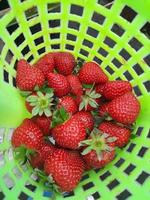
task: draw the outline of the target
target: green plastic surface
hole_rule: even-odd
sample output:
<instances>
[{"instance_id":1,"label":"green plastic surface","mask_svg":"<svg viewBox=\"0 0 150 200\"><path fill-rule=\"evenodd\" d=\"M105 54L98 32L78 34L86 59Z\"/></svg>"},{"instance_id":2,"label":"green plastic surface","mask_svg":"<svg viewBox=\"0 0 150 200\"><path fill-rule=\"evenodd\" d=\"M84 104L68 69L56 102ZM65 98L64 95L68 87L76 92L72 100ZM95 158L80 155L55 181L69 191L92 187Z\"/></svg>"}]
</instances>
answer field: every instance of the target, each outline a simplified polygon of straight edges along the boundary
<instances>
[{"instance_id":1,"label":"green plastic surface","mask_svg":"<svg viewBox=\"0 0 150 200\"><path fill-rule=\"evenodd\" d=\"M45 200L50 198L46 188L41 181L39 182L34 178L32 169L28 166L20 166L17 162L13 160L10 140L13 129L26 117L30 117L25 108L23 99L15 87L14 81L16 73L16 61L23 57L33 63L46 52L57 50L69 50L78 58L85 60L94 60L100 64L111 80L120 79L130 81L141 103L142 109L134 131L139 136L134 139L122 150L118 150L116 158L107 166L103 169L99 170L93 170L85 174L77 189L65 199L72 200L84 200L91 195L96 199L109 200L119 199L120 200L128 199L135 200L150 200L150 165L149 161L150 155L150 144L149 121L150 111L149 106L150 98L149 87L150 71L149 67L150 63L150 41L148 36L144 33L144 29L150 20L150 0L139 0L115 0L112 5L102 6L101 1L91 0L28 0L21 2L21 0L9 0L11 10L0 19L0 124L0 157L0 199L12 200L23 199ZM32 19L27 19L27 10L30 14L30 8L34 9L35 15ZM9 25L15 21L19 24L14 30L9 31ZM132 15L129 17L124 11L125 8L132 9ZM37 32L33 31L33 25L36 25ZM58 195L57 198L59 200L65 197ZM75 12L74 7L79 11L80 15ZM55 32L58 38L52 37ZM53 11L53 6L57 8ZM116 25L119 32L116 31ZM37 46L34 42L38 42Z\"/></svg>"}]
</instances>

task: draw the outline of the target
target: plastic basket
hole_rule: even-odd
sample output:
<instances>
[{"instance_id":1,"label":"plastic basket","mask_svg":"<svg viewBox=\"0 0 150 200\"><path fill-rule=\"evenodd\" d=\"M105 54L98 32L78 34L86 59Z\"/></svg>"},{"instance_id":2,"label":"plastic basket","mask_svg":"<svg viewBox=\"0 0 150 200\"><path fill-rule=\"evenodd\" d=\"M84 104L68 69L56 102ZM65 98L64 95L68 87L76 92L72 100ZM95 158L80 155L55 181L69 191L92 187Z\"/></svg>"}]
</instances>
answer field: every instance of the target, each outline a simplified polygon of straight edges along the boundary
<instances>
[{"instance_id":1,"label":"plastic basket","mask_svg":"<svg viewBox=\"0 0 150 200\"><path fill-rule=\"evenodd\" d=\"M122 150L118 150L116 158L107 166L103 169L90 171L89 173L85 173L78 187L73 192L63 196L57 196L57 199L85 200L90 194L94 199L111 200L117 199L121 200L128 199L135 200L150 200L150 152L149 148L150 144L149 121L150 111L149 107L150 97L150 71L149 67L150 63L150 41L146 32L150 25L150 11L150 0L138 0L134 1L128 0L116 0L110 4L104 6L105 1L87 0L29 0L25 1L21 0L9 0L10 11L0 19L0 119L0 127L5 127L0 129L0 199L12 200L23 199L45 200L49 198L50 194L40 180L38 183L33 175L33 170L27 165L22 167L13 159L10 141L12 130L26 117L30 117L24 106L24 99L20 96L18 91L15 86L16 64L17 60L23 57L33 64L41 56L46 52L57 50L71 50L76 57L85 60L93 60L99 63L112 80L118 79L129 80L133 86L134 90L140 101L142 106L142 110L138 119L135 131L138 137L133 140ZM34 17L29 19L28 14L33 8L34 12ZM13 29L8 25L14 22Z\"/></svg>"}]
</instances>

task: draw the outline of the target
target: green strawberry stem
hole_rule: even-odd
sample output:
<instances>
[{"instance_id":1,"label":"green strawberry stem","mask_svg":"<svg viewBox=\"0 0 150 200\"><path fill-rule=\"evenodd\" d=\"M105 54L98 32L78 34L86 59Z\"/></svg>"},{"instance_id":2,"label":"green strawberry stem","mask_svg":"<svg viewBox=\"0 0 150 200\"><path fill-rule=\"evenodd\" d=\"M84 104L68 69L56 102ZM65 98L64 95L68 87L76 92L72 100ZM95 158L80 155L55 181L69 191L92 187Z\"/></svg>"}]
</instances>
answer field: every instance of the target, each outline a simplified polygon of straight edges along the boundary
<instances>
[{"instance_id":1,"label":"green strawberry stem","mask_svg":"<svg viewBox=\"0 0 150 200\"><path fill-rule=\"evenodd\" d=\"M90 89L94 86L91 84L82 84L82 87L86 89Z\"/></svg>"},{"instance_id":2,"label":"green strawberry stem","mask_svg":"<svg viewBox=\"0 0 150 200\"><path fill-rule=\"evenodd\" d=\"M84 62L85 61L83 61L79 59L78 58L76 65L76 66L73 71L73 74L76 75L77 75L82 66Z\"/></svg>"},{"instance_id":3,"label":"green strawberry stem","mask_svg":"<svg viewBox=\"0 0 150 200\"><path fill-rule=\"evenodd\" d=\"M103 159L102 152L104 151L111 152L114 148L110 146L109 147L109 143L116 141L116 137L109 137L109 135L105 133L103 133L98 129L96 128L95 127L91 133L90 138L81 142L80 141L80 146L83 146L87 147L83 150L82 155L85 155L89 153L93 150L96 151L97 157L99 161Z\"/></svg>"},{"instance_id":4,"label":"green strawberry stem","mask_svg":"<svg viewBox=\"0 0 150 200\"><path fill-rule=\"evenodd\" d=\"M54 111L52 119L52 123L51 127L53 128L58 125L63 123L68 120L70 116L68 112L63 108L65 107L63 107L59 109L55 111Z\"/></svg>"},{"instance_id":5,"label":"green strawberry stem","mask_svg":"<svg viewBox=\"0 0 150 200\"><path fill-rule=\"evenodd\" d=\"M124 127L132 131L136 128L135 127L136 123L130 124L125 124L118 122L112 118L109 114L110 113L105 112L107 113L104 113L102 117L99 116L99 111L97 110L95 110L91 112L94 118L95 123L95 127L99 127L97 126L104 121L111 121L119 126Z\"/></svg>"},{"instance_id":6,"label":"green strawberry stem","mask_svg":"<svg viewBox=\"0 0 150 200\"><path fill-rule=\"evenodd\" d=\"M21 146L16 148L15 148L13 152L13 157L14 155L15 161L16 159L19 163L20 164L24 165L30 158L30 156L34 154L36 152L33 150L25 148L27 147Z\"/></svg>"},{"instance_id":7,"label":"green strawberry stem","mask_svg":"<svg viewBox=\"0 0 150 200\"><path fill-rule=\"evenodd\" d=\"M94 117L99 115L99 110L97 109L92 111L91 112L91 113L93 116Z\"/></svg>"},{"instance_id":8,"label":"green strawberry stem","mask_svg":"<svg viewBox=\"0 0 150 200\"><path fill-rule=\"evenodd\" d=\"M81 111L84 107L86 111L87 110L87 106L89 105L94 108L97 108L98 106L98 102L97 104L96 99L100 98L101 96L100 94L96 93L97 92L93 89L94 85L94 83L91 89L90 87L90 90L89 90L84 93L86 94L81 97L82 99L82 100L79 106L79 111Z\"/></svg>"},{"instance_id":9,"label":"green strawberry stem","mask_svg":"<svg viewBox=\"0 0 150 200\"><path fill-rule=\"evenodd\" d=\"M132 131L135 129L135 125L137 124L133 123L135 124L130 124L128 125L120 123L121 122L114 121L116 124L122 127L124 127Z\"/></svg>"},{"instance_id":10,"label":"green strawberry stem","mask_svg":"<svg viewBox=\"0 0 150 200\"><path fill-rule=\"evenodd\" d=\"M45 83L40 89L37 85L34 89L34 91L41 91L41 92L46 94L47 93L51 94L52 92L53 94L53 89L48 87L48 83L46 81Z\"/></svg>"},{"instance_id":11,"label":"green strawberry stem","mask_svg":"<svg viewBox=\"0 0 150 200\"><path fill-rule=\"evenodd\" d=\"M39 86L35 86L34 91L36 92L41 91L43 93L52 93L53 91L53 89L48 87L47 85L47 81L40 89ZM21 95L22 96L27 98L28 96L32 94L32 92L30 91L25 91L19 90L19 92Z\"/></svg>"},{"instance_id":12,"label":"green strawberry stem","mask_svg":"<svg viewBox=\"0 0 150 200\"><path fill-rule=\"evenodd\" d=\"M61 193L60 190L59 186L56 184L52 176L50 175L48 176L45 172L40 170L41 169L35 168L34 171L36 176L38 176L42 182L43 182L50 192L52 192L52 194L53 194L51 198L52 200L56 199L56 195L55 195L56 193L60 194Z\"/></svg>"},{"instance_id":13,"label":"green strawberry stem","mask_svg":"<svg viewBox=\"0 0 150 200\"><path fill-rule=\"evenodd\" d=\"M23 97L29 97L27 96L31 95L32 92L30 91L25 91L19 90L20 95Z\"/></svg>"},{"instance_id":14,"label":"green strawberry stem","mask_svg":"<svg viewBox=\"0 0 150 200\"><path fill-rule=\"evenodd\" d=\"M54 94L53 92L54 91L50 89L47 93L43 93L40 91L37 92L36 95L32 95L28 96L26 100L30 105L31 106L33 107L32 111L32 115L34 116L38 115L42 116L44 114L48 117L52 116L52 114L51 107L55 104L53 103L52 103L54 99L52 98Z\"/></svg>"}]
</instances>

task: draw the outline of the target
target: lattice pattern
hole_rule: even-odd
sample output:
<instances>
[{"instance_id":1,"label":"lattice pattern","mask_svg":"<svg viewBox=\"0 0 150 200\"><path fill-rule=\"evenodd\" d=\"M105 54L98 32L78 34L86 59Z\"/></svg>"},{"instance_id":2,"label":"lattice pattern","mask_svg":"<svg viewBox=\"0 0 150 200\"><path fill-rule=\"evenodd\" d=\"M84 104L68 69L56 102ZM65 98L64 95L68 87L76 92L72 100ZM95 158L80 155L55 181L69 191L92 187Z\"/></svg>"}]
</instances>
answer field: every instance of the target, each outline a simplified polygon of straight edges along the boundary
<instances>
[{"instance_id":1,"label":"lattice pattern","mask_svg":"<svg viewBox=\"0 0 150 200\"><path fill-rule=\"evenodd\" d=\"M58 50L70 50L78 59L85 60L93 60L98 62L112 80L117 79L129 80L133 86L134 90L142 105L142 109L135 132L138 137L130 142L124 150L118 150L115 160L102 170L94 170L89 173L84 175L78 188L74 191L61 197L56 197L59 199L72 199L70 200L85 199L90 195L95 199L112 200L116 199L120 200L131 199L149 199L150 177L149 159L150 155L149 146L150 141L149 122L149 112L150 72L149 68L150 64L150 42L149 38L150 16L148 10L148 5L145 5L145 13L139 9L141 2L140 0L135 3L128 0L116 0L106 6L105 1L99 0L86 1L78 0L42 0L10 0L11 11L0 19L0 86L2 89L0 92L0 99L6 98L10 92L11 93L9 101L15 109L10 111L10 116L2 114L8 114L3 110L1 111L0 124L3 122L3 118L11 119L7 125L12 127L19 123L21 113L20 109L22 106L18 99L18 108L16 105L17 96L18 92L10 87L15 85L16 66L17 60L23 57L32 64L41 56L46 52ZM48 199L52 195L32 173L32 169L27 166L20 166L12 159L12 151L10 147L10 140L12 129L0 129L0 181L0 199L12 200L23 199L41 199ZM3 105L9 105L8 101ZM34 16L30 14L31 10ZM130 15L126 14L130 11ZM13 114L15 119L12 119Z\"/></svg>"}]
</instances>

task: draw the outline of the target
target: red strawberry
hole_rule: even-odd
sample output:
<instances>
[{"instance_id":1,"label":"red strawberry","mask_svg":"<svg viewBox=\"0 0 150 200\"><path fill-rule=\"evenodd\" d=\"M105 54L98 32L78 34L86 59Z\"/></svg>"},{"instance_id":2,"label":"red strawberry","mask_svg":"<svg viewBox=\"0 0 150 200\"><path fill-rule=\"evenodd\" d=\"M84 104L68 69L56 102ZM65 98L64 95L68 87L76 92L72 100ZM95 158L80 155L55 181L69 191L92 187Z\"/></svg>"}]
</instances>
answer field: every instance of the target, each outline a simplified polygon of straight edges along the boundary
<instances>
[{"instance_id":1,"label":"red strawberry","mask_svg":"<svg viewBox=\"0 0 150 200\"><path fill-rule=\"evenodd\" d=\"M53 103L53 95L54 95L52 90L49 88L50 89L49 92L45 93L44 93L40 91L34 92L29 96L26 99L25 105L26 105L27 110L31 113L32 113L33 116L40 115L40 116L44 115L48 117L52 116L52 113L51 108L54 104Z\"/></svg>"},{"instance_id":2,"label":"red strawberry","mask_svg":"<svg viewBox=\"0 0 150 200\"><path fill-rule=\"evenodd\" d=\"M117 97L121 96L126 93L132 91L132 87L130 83L128 81L124 81L118 80L116 81L108 81L105 85L103 93L103 95L106 99L111 100Z\"/></svg>"},{"instance_id":3,"label":"red strawberry","mask_svg":"<svg viewBox=\"0 0 150 200\"><path fill-rule=\"evenodd\" d=\"M22 59L18 61L17 66L17 71L16 80L17 86L20 90L29 91L33 91L35 87L36 86L41 87L44 83L45 79L43 74L41 70L37 68L33 67L32 68L28 62L23 59Z\"/></svg>"},{"instance_id":4,"label":"red strawberry","mask_svg":"<svg viewBox=\"0 0 150 200\"><path fill-rule=\"evenodd\" d=\"M81 142L80 146L86 146L82 152L83 158L88 165L94 168L101 168L105 166L107 164L112 160L113 160L115 153L113 146L113 142L117 139L114 137L110 137L106 134L102 134L98 129L94 129L91 134L89 138L86 140Z\"/></svg>"},{"instance_id":5,"label":"red strawberry","mask_svg":"<svg viewBox=\"0 0 150 200\"><path fill-rule=\"evenodd\" d=\"M64 107L64 108L68 113L72 114L76 113L78 109L75 101L71 96L65 96L61 98L59 98L58 108Z\"/></svg>"},{"instance_id":6,"label":"red strawberry","mask_svg":"<svg viewBox=\"0 0 150 200\"><path fill-rule=\"evenodd\" d=\"M75 152L62 149L56 149L56 150L52 152L46 160L44 165L44 169L46 173L46 174L52 176L52 177L55 182L59 187L61 191L69 192L73 190L76 187L80 180L84 171L84 162L78 152Z\"/></svg>"},{"instance_id":7,"label":"red strawberry","mask_svg":"<svg viewBox=\"0 0 150 200\"><path fill-rule=\"evenodd\" d=\"M44 162L40 155L41 154L36 153L32 155L30 155L30 157L29 161L32 167L35 168L42 169L44 164Z\"/></svg>"},{"instance_id":8,"label":"red strawberry","mask_svg":"<svg viewBox=\"0 0 150 200\"><path fill-rule=\"evenodd\" d=\"M51 118L49 117L47 117L43 115L44 116L37 116L32 118L32 122L33 120L35 124L36 123L41 130L45 136L50 135L51 123Z\"/></svg>"},{"instance_id":9,"label":"red strawberry","mask_svg":"<svg viewBox=\"0 0 150 200\"><path fill-rule=\"evenodd\" d=\"M31 114L32 112L33 106L31 106L29 102L25 101L25 105L27 109Z\"/></svg>"},{"instance_id":10,"label":"red strawberry","mask_svg":"<svg viewBox=\"0 0 150 200\"><path fill-rule=\"evenodd\" d=\"M11 141L14 148L15 147L24 146L28 149L32 149L35 150L39 149L40 146L43 141L43 134L37 125L29 119L25 119L19 127L14 130Z\"/></svg>"},{"instance_id":11,"label":"red strawberry","mask_svg":"<svg viewBox=\"0 0 150 200\"><path fill-rule=\"evenodd\" d=\"M76 103L77 106L79 107L79 106L82 101L82 96L79 95L79 96L74 97L74 99Z\"/></svg>"},{"instance_id":12,"label":"red strawberry","mask_svg":"<svg viewBox=\"0 0 150 200\"><path fill-rule=\"evenodd\" d=\"M54 128L52 130L52 135L57 144L61 146L62 147L72 149L78 149L79 145L80 142L85 139L86 135L86 131L84 126L82 122L81 121L77 119L72 116L70 119L62 124L58 125Z\"/></svg>"},{"instance_id":13,"label":"red strawberry","mask_svg":"<svg viewBox=\"0 0 150 200\"><path fill-rule=\"evenodd\" d=\"M99 116L103 117L104 115L108 114L108 109L109 103L106 103L102 104L99 108Z\"/></svg>"},{"instance_id":14,"label":"red strawberry","mask_svg":"<svg viewBox=\"0 0 150 200\"><path fill-rule=\"evenodd\" d=\"M93 129L94 125L94 120L92 114L89 112L81 111L77 113L74 115L74 118L76 118L84 124L85 128L90 130L91 131Z\"/></svg>"},{"instance_id":15,"label":"red strawberry","mask_svg":"<svg viewBox=\"0 0 150 200\"><path fill-rule=\"evenodd\" d=\"M84 159L86 163L87 163L93 168L101 168L103 167L114 159L115 153L115 151L108 152L106 151L102 152L102 159L98 159L96 152L97 151L92 150L91 152L86 155L83 156Z\"/></svg>"},{"instance_id":16,"label":"red strawberry","mask_svg":"<svg viewBox=\"0 0 150 200\"><path fill-rule=\"evenodd\" d=\"M49 144L43 143L39 149L38 152L30 156L30 160L29 160L31 165L32 165L33 168L36 168L43 169L45 160L46 160L50 153L55 150L55 147L53 145Z\"/></svg>"},{"instance_id":17,"label":"red strawberry","mask_svg":"<svg viewBox=\"0 0 150 200\"><path fill-rule=\"evenodd\" d=\"M92 168L89 164L85 162L85 171L88 171L92 169Z\"/></svg>"},{"instance_id":18,"label":"red strawberry","mask_svg":"<svg viewBox=\"0 0 150 200\"><path fill-rule=\"evenodd\" d=\"M140 111L140 104L136 97L130 92L116 98L109 103L108 110L109 113L112 118L117 121L124 124L132 124L136 119Z\"/></svg>"},{"instance_id":19,"label":"red strawberry","mask_svg":"<svg viewBox=\"0 0 150 200\"><path fill-rule=\"evenodd\" d=\"M102 84L98 84L95 86L95 90L97 94L98 93L102 95L103 95L103 93L105 85L107 82Z\"/></svg>"},{"instance_id":20,"label":"red strawberry","mask_svg":"<svg viewBox=\"0 0 150 200\"><path fill-rule=\"evenodd\" d=\"M110 136L112 137L116 137L118 139L115 141L115 145L119 147L122 147L126 145L129 141L131 134L130 130L126 129L128 128L122 127L120 126L111 122L104 122L100 124L99 129L100 130L104 133L106 133Z\"/></svg>"},{"instance_id":21,"label":"red strawberry","mask_svg":"<svg viewBox=\"0 0 150 200\"><path fill-rule=\"evenodd\" d=\"M58 52L54 54L55 56L54 55L56 69L57 69L59 73L63 75L67 75L71 74L75 66L75 59L73 55L69 52Z\"/></svg>"},{"instance_id":22,"label":"red strawberry","mask_svg":"<svg viewBox=\"0 0 150 200\"><path fill-rule=\"evenodd\" d=\"M78 96L83 94L83 89L81 83L79 79L76 75L70 74L72 75L68 75L67 78L68 81L70 85L71 91L70 90L71 94Z\"/></svg>"},{"instance_id":23,"label":"red strawberry","mask_svg":"<svg viewBox=\"0 0 150 200\"><path fill-rule=\"evenodd\" d=\"M65 76L64 76L60 74L49 73L47 79L48 77L48 83L49 87L54 89L54 94L55 92L56 96L61 97L67 95L70 91L70 86Z\"/></svg>"},{"instance_id":24,"label":"red strawberry","mask_svg":"<svg viewBox=\"0 0 150 200\"><path fill-rule=\"evenodd\" d=\"M94 62L88 62L84 64L83 65L80 71L79 72L79 78L81 82L87 84L91 84L96 83L96 84L100 83L104 83L107 82L108 78L104 72L102 70L98 64Z\"/></svg>"},{"instance_id":25,"label":"red strawberry","mask_svg":"<svg viewBox=\"0 0 150 200\"><path fill-rule=\"evenodd\" d=\"M45 55L38 60L34 65L36 67L40 69L43 73L45 77L46 78L49 72L53 72L55 65L54 59L54 55L53 53L49 53Z\"/></svg>"}]
</instances>

